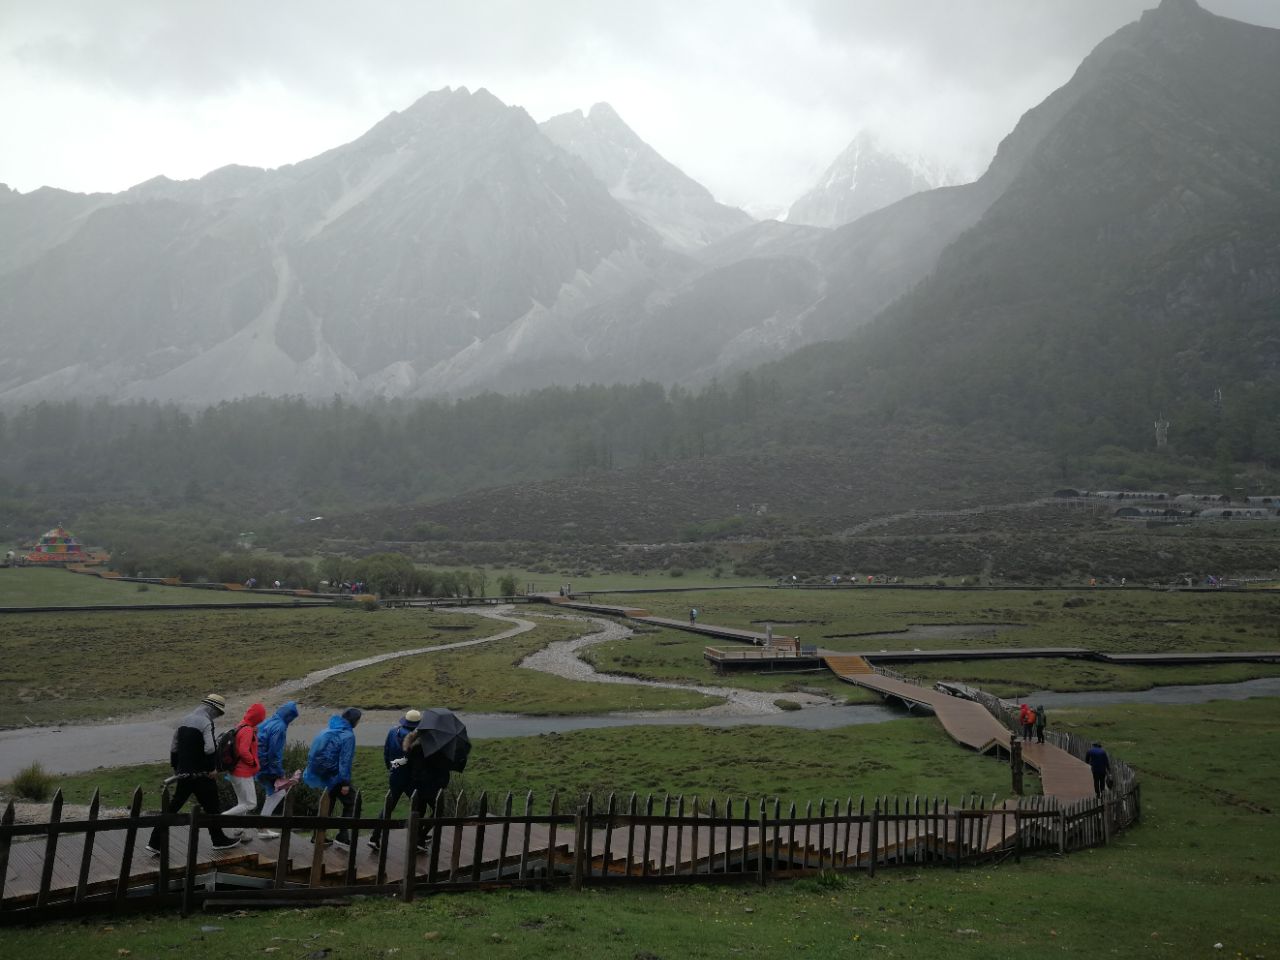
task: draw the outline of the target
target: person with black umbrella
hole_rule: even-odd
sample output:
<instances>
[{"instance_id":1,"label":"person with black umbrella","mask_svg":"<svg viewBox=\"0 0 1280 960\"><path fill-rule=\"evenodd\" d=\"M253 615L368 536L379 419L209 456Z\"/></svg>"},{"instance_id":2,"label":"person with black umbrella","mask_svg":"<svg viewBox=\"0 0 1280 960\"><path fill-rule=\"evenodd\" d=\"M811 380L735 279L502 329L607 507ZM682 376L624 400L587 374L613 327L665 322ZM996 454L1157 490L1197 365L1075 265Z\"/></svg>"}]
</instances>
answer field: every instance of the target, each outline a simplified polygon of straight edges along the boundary
<instances>
[{"instance_id":1,"label":"person with black umbrella","mask_svg":"<svg viewBox=\"0 0 1280 960\"><path fill-rule=\"evenodd\" d=\"M414 797L414 811L424 819L429 808L434 814L437 795L449 784L451 772L462 772L465 768L471 747L464 723L452 711L442 708L424 710L417 728L404 739L405 758L393 762L393 766L403 765L407 767L409 785ZM419 850L429 849L430 839L428 824L420 835Z\"/></svg>"}]
</instances>

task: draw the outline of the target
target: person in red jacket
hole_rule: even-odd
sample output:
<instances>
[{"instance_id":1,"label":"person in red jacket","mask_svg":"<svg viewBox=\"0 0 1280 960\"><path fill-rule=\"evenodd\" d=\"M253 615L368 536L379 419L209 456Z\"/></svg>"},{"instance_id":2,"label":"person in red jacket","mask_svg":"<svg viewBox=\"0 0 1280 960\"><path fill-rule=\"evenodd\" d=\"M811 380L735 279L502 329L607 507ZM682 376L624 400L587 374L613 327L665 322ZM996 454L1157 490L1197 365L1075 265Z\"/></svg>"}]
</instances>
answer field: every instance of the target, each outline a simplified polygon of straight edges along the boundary
<instances>
[{"instance_id":1,"label":"person in red jacket","mask_svg":"<svg viewBox=\"0 0 1280 960\"><path fill-rule=\"evenodd\" d=\"M257 801L255 786L255 777L260 767L258 755L257 726L267 717L264 704L254 703L246 711L241 722L235 730L235 763L229 772L230 780L236 795L237 804L222 813L229 815L251 814L256 807Z\"/></svg>"},{"instance_id":2,"label":"person in red jacket","mask_svg":"<svg viewBox=\"0 0 1280 960\"><path fill-rule=\"evenodd\" d=\"M1030 742L1032 738L1032 733L1036 718L1034 710L1027 704L1021 704L1019 712L1019 722L1022 727L1024 741Z\"/></svg>"}]
</instances>

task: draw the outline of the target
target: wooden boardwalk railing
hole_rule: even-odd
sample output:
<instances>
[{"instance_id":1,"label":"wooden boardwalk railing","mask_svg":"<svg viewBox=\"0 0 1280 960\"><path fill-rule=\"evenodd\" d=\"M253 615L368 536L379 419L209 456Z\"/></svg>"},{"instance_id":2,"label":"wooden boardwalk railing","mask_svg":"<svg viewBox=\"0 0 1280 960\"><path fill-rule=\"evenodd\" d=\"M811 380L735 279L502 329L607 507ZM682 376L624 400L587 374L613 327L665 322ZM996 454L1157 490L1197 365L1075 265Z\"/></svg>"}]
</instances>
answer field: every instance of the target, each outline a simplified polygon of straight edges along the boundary
<instances>
[{"instance_id":1,"label":"wooden boardwalk railing","mask_svg":"<svg viewBox=\"0 0 1280 960\"><path fill-rule=\"evenodd\" d=\"M1139 818L1138 786L1132 783L1125 790L1067 805L1045 797L998 800L880 797L784 804L779 799L706 801L693 797L588 797L571 812L561 810L558 795L537 812L532 794L507 795L495 811L486 797L440 799L432 817L366 818L357 807L355 818L287 813L276 817L141 813L141 791L137 791L127 817L99 818L97 796L85 821L62 821L60 794L48 823L16 825L11 802L0 821L0 924L132 909L178 908L186 915L199 908L381 895L411 900L423 893L496 887L767 880L829 870L874 872L889 867L985 863L1037 851L1063 853L1107 842L1113 833ZM215 822L228 831L269 826L282 832L279 840L256 840L227 851L211 851L204 828ZM317 831L342 827L353 833L350 847L315 843ZM159 857L143 849L138 831L162 827ZM375 826L388 830L380 849L367 848L363 840ZM416 846L424 834L432 839L425 853Z\"/></svg>"}]
</instances>

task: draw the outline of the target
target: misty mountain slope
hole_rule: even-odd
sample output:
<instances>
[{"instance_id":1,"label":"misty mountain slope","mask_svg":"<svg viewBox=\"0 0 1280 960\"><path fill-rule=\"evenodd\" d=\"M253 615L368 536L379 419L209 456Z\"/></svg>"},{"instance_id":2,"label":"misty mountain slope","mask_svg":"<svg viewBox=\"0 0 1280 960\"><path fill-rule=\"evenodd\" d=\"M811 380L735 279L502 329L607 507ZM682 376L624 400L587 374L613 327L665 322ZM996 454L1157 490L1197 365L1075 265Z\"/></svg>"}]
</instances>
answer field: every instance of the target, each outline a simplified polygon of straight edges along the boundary
<instances>
[{"instance_id":1,"label":"misty mountain slope","mask_svg":"<svg viewBox=\"0 0 1280 960\"><path fill-rule=\"evenodd\" d=\"M205 402L246 394L406 392L422 387L421 374L539 308L552 309L565 290L609 261L616 275L611 290L625 288L666 258L656 234L620 206L583 164L548 141L524 111L506 106L486 92L444 89L387 118L359 139L304 162L269 172L231 166L188 184L157 178L116 197L79 199L56 192L10 197L0 207L0 234L34 235L35 255L0 274L0 333L12 347L0 363L0 393L12 400L71 392Z\"/></svg>"},{"instance_id":2,"label":"misty mountain slope","mask_svg":"<svg viewBox=\"0 0 1280 960\"><path fill-rule=\"evenodd\" d=\"M541 124L542 133L565 150L581 158L615 198L646 223L653 227L671 247L687 253L742 230L754 221L745 211L717 203L707 189L692 179L641 139L607 103L596 103L585 116L579 110L556 116Z\"/></svg>"},{"instance_id":3,"label":"misty mountain slope","mask_svg":"<svg viewBox=\"0 0 1280 960\"><path fill-rule=\"evenodd\" d=\"M917 193L828 233L817 255L829 279L826 295L805 318L801 339L808 342L844 338L866 324L933 272L943 251L975 225L1022 174L1043 143L1084 99L1107 97L1114 75L1113 63L1127 59L1133 46L1148 32L1145 23L1135 21L1096 46L1068 82L1026 113L999 146L991 165L976 182Z\"/></svg>"},{"instance_id":4,"label":"misty mountain slope","mask_svg":"<svg viewBox=\"0 0 1280 960\"><path fill-rule=\"evenodd\" d=\"M92 211L110 200L108 194L81 194L45 187L22 195L0 183L0 274L25 266L52 248L66 241Z\"/></svg>"},{"instance_id":5,"label":"misty mountain slope","mask_svg":"<svg viewBox=\"0 0 1280 960\"><path fill-rule=\"evenodd\" d=\"M938 163L919 157L903 156L884 150L870 131L864 130L842 151L824 173L818 183L792 205L785 218L788 223L821 227L837 227L851 222L866 214L887 206L915 193L960 183L959 175Z\"/></svg>"},{"instance_id":6,"label":"misty mountain slope","mask_svg":"<svg viewBox=\"0 0 1280 960\"><path fill-rule=\"evenodd\" d=\"M930 407L958 419L990 418L1059 445L1107 442L1150 443L1151 422L1163 412L1174 422L1169 439L1189 442L1197 430L1224 432L1236 456L1251 456L1258 426L1276 414L1261 398L1275 394L1280 378L1280 32L1212 16L1188 0L1165 0L1159 8L1105 42L1055 101L1054 121L1025 154L1010 182L977 223L943 253L932 276L841 349L796 359L812 373L826 366L826 377L860 375L872 402ZM1209 398L1220 387L1228 399L1215 415ZM1216 415L1233 419L1230 433L1211 423Z\"/></svg>"}]
</instances>

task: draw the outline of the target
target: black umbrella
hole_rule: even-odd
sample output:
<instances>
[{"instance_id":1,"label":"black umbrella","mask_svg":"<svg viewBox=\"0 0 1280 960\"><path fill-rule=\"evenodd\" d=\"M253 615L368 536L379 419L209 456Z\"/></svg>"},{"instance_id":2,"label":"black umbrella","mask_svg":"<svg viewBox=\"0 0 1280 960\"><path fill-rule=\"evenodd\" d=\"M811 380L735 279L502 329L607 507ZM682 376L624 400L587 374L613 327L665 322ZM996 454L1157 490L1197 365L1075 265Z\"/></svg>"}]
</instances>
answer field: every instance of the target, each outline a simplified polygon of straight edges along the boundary
<instances>
[{"instance_id":1,"label":"black umbrella","mask_svg":"<svg viewBox=\"0 0 1280 960\"><path fill-rule=\"evenodd\" d=\"M417 729L418 737L417 744L427 758L439 753L448 761L450 769L456 772L464 771L471 748L471 744L464 723L451 711L444 708L432 708L423 711Z\"/></svg>"}]
</instances>

